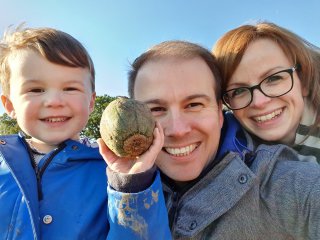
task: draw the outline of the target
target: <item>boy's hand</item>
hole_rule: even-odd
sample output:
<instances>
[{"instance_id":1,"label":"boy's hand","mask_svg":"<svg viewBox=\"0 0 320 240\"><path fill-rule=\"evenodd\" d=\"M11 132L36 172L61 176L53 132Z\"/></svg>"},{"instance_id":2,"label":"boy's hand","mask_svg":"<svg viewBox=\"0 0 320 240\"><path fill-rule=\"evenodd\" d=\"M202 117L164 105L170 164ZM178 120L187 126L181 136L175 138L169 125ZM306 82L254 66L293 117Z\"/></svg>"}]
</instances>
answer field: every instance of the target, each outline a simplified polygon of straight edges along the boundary
<instances>
[{"instance_id":1,"label":"boy's hand","mask_svg":"<svg viewBox=\"0 0 320 240\"><path fill-rule=\"evenodd\" d=\"M113 171L122 173L133 174L137 173L144 172L152 168L158 155L162 148L164 143L164 137L163 130L160 124L156 123L156 126L153 133L154 139L152 144L146 152L134 159L122 158L117 156L105 145L104 141L100 138L97 140L99 147L100 154L102 155L107 164Z\"/></svg>"}]
</instances>

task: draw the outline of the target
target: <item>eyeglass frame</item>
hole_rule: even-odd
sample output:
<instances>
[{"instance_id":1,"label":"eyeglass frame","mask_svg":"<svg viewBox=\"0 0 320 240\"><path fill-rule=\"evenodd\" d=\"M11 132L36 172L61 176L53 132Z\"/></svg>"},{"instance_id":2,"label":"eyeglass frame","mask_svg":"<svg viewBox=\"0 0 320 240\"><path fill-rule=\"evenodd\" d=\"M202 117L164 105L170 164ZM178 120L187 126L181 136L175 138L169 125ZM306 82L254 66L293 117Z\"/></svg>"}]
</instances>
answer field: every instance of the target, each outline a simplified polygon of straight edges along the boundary
<instances>
[{"instance_id":1,"label":"eyeglass frame","mask_svg":"<svg viewBox=\"0 0 320 240\"><path fill-rule=\"evenodd\" d=\"M293 66L293 67L276 72L268 76L262 80L261 80L259 84L249 87L241 87L230 89L226 91L222 94L221 98L224 104L231 110L239 110L247 107L252 103L253 99L253 91L256 89L258 89L261 93L267 97L272 98L276 98L284 95L290 92L294 86L293 75L294 72L299 70L299 64L297 64ZM261 88L261 84L267 79L274 75L281 73L283 72L286 72L290 74L291 80L291 88L286 92L282 94L275 96L270 96L265 93ZM237 89L248 89L250 93L251 99L248 103L248 104L243 107L239 108L234 108L230 107L226 100L225 101L224 96L227 96L227 93L233 91Z\"/></svg>"}]
</instances>

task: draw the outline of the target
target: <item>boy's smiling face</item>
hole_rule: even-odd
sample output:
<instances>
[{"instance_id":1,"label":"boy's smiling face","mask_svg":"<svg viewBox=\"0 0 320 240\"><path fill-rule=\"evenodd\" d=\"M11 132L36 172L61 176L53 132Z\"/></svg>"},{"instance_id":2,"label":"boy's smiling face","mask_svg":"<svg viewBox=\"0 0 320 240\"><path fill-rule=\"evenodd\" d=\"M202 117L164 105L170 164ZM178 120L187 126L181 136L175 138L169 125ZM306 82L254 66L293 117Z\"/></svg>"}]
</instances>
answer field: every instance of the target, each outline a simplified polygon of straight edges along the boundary
<instances>
[{"instance_id":1,"label":"boy's smiling face","mask_svg":"<svg viewBox=\"0 0 320 240\"><path fill-rule=\"evenodd\" d=\"M10 55L8 60L11 74L10 79L10 94L8 98L2 95L2 101L7 113L13 118L17 119L18 124L24 132L32 137L33 141L41 151L49 151L54 148L60 143L67 139L77 139L80 131L84 128L93 109L94 105L95 93L92 92L90 81L90 73L88 69L84 68L75 68L54 64L50 62L37 53L31 50L18 50Z\"/></svg>"}]
</instances>

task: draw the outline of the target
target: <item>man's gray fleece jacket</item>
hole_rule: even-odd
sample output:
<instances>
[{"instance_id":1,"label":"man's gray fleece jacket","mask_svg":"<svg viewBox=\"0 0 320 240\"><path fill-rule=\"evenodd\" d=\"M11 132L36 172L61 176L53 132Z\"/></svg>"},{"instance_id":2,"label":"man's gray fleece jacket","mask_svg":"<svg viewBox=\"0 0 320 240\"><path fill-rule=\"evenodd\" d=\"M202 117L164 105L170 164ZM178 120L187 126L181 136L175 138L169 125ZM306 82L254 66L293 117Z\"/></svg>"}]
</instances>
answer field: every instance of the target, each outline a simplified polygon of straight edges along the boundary
<instances>
[{"instance_id":1,"label":"man's gray fleece jacket","mask_svg":"<svg viewBox=\"0 0 320 240\"><path fill-rule=\"evenodd\" d=\"M173 239L197 239L232 240L282 240L299 239L304 240L309 239L320 240L320 168L318 164L309 162L310 158L304 158L291 149L283 145L261 145L256 148L249 134L242 133L244 140L239 140L239 131L242 131L230 116L225 116L225 124L219 149L218 156L208 168L210 168L186 189L177 191L170 180L164 179L164 190Z\"/></svg>"}]
</instances>

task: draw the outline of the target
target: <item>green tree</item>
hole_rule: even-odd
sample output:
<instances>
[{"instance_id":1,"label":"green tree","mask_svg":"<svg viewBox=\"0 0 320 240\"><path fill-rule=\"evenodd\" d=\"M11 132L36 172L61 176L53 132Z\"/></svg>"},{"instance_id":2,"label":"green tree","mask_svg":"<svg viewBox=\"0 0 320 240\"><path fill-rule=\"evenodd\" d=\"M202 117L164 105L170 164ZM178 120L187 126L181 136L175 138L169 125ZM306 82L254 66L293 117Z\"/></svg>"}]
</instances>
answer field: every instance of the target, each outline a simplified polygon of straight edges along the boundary
<instances>
[{"instance_id":1,"label":"green tree","mask_svg":"<svg viewBox=\"0 0 320 240\"><path fill-rule=\"evenodd\" d=\"M0 135L4 135L15 134L19 132L20 130L19 126L18 125L16 120L11 118L10 116L5 113L2 115L0 115Z\"/></svg>"},{"instance_id":2,"label":"green tree","mask_svg":"<svg viewBox=\"0 0 320 240\"><path fill-rule=\"evenodd\" d=\"M100 124L100 120L103 112L106 107L109 103L115 99L115 97L113 97L106 95L102 95L104 96L97 96L96 98L94 111L91 114L89 118L88 123L84 130L81 133L82 137L84 135L90 138L96 139L100 137L100 127L99 129Z\"/></svg>"}]
</instances>

